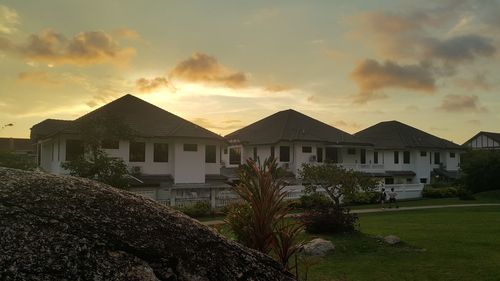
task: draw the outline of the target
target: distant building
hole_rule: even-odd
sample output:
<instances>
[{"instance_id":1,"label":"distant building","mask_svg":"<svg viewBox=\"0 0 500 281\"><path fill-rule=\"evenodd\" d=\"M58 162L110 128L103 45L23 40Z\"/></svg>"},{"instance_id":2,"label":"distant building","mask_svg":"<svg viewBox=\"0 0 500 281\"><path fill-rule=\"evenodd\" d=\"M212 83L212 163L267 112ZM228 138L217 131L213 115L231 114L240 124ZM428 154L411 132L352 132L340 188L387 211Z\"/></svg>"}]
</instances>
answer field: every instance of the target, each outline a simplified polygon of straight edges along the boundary
<instances>
[{"instance_id":1,"label":"distant building","mask_svg":"<svg viewBox=\"0 0 500 281\"><path fill-rule=\"evenodd\" d=\"M31 141L30 139L24 138L0 138L0 152L8 152L16 154L23 154L34 155L36 151L35 146Z\"/></svg>"},{"instance_id":2,"label":"distant building","mask_svg":"<svg viewBox=\"0 0 500 281\"><path fill-rule=\"evenodd\" d=\"M222 184L220 173L220 156L221 149L226 143L222 137L208 130L131 95L125 95L73 121L48 119L35 125L31 129L31 139L37 146L39 167L48 172L56 174L67 174L60 164L84 153L78 123L102 116L113 116L124 122L133 132L133 141L123 139L103 140L102 148L109 156L121 158L143 183L144 189L144 195L157 199L162 197L162 189L148 187L155 187L188 184L205 185L209 187L213 184Z\"/></svg>"},{"instance_id":3,"label":"distant building","mask_svg":"<svg viewBox=\"0 0 500 281\"><path fill-rule=\"evenodd\" d=\"M463 144L464 147L470 148L476 150L485 149L483 150L496 149L500 149L500 133L488 132L481 131L474 136Z\"/></svg>"},{"instance_id":4,"label":"distant building","mask_svg":"<svg viewBox=\"0 0 500 281\"><path fill-rule=\"evenodd\" d=\"M355 134L355 136L374 144L374 150L368 154L367 158L370 163L378 157L378 163L382 163L386 184L419 183L430 183L431 179L431 174L436 173L442 176L454 179L458 178L459 174L460 160L460 154L464 152L464 148L450 141L440 138L428 133L397 121L388 121L378 123Z\"/></svg>"}]
</instances>

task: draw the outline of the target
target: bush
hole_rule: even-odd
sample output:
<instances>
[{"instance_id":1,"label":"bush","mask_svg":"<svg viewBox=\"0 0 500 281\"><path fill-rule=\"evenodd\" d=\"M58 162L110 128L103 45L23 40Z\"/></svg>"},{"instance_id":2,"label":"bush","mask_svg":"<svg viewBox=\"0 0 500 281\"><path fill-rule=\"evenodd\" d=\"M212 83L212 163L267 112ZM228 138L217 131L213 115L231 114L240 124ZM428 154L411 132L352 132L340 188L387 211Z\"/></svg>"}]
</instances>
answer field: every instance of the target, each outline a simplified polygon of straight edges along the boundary
<instances>
[{"instance_id":1,"label":"bush","mask_svg":"<svg viewBox=\"0 0 500 281\"><path fill-rule=\"evenodd\" d=\"M309 210L302 215L301 219L305 226L305 230L309 233L318 234L329 234L340 233L353 232L358 230L358 215L350 213L349 209L338 207L328 208Z\"/></svg>"},{"instance_id":2,"label":"bush","mask_svg":"<svg viewBox=\"0 0 500 281\"><path fill-rule=\"evenodd\" d=\"M457 188L452 187L436 188L431 187L429 186L425 186L422 192L422 196L426 198L448 198L457 197L458 195Z\"/></svg>"},{"instance_id":3,"label":"bush","mask_svg":"<svg viewBox=\"0 0 500 281\"><path fill-rule=\"evenodd\" d=\"M235 204L228 205L228 210L225 221L226 221L233 232L235 236L236 240L245 245L249 244L251 240L251 236L252 228L249 222L251 221L252 217L252 212L250 207L248 203L239 203Z\"/></svg>"},{"instance_id":4,"label":"bush","mask_svg":"<svg viewBox=\"0 0 500 281\"><path fill-rule=\"evenodd\" d=\"M205 201L199 201L194 204L194 205L181 208L180 207L180 211L187 215L191 217L196 218L202 217L210 215L211 211L211 208L209 202Z\"/></svg>"},{"instance_id":5,"label":"bush","mask_svg":"<svg viewBox=\"0 0 500 281\"><path fill-rule=\"evenodd\" d=\"M365 192L358 192L352 195L353 196L348 196L344 197L344 200L345 204L353 204L351 205L360 204L371 204L378 203L379 201L380 196L380 192L374 191L367 191Z\"/></svg>"},{"instance_id":6,"label":"bush","mask_svg":"<svg viewBox=\"0 0 500 281\"><path fill-rule=\"evenodd\" d=\"M301 196L300 201L300 207L306 210L317 209L323 209L333 207L333 202L328 196L321 193L315 192L314 193L308 194Z\"/></svg>"},{"instance_id":7,"label":"bush","mask_svg":"<svg viewBox=\"0 0 500 281\"><path fill-rule=\"evenodd\" d=\"M458 198L461 200L476 200L472 192L464 188L459 188L457 191Z\"/></svg>"},{"instance_id":8,"label":"bush","mask_svg":"<svg viewBox=\"0 0 500 281\"><path fill-rule=\"evenodd\" d=\"M18 169L25 170L33 170L36 168L36 164L33 157L29 155L11 153L9 152L0 152L0 166L5 167Z\"/></svg>"}]
</instances>

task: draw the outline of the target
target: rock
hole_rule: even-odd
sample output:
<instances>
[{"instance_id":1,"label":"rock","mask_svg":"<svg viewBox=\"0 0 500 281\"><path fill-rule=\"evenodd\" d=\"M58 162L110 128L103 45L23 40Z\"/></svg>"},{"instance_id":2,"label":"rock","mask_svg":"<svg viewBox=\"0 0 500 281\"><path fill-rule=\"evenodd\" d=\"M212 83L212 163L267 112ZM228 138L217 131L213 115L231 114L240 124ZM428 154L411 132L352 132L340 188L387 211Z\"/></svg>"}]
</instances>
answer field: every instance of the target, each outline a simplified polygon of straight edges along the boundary
<instances>
[{"instance_id":1,"label":"rock","mask_svg":"<svg viewBox=\"0 0 500 281\"><path fill-rule=\"evenodd\" d=\"M210 228L174 210L146 198L87 179L0 168L0 280L129 280L136 281L177 280L181 281L238 280L294 280L290 274L284 272L281 265L268 256L226 239Z\"/></svg>"},{"instance_id":2,"label":"rock","mask_svg":"<svg viewBox=\"0 0 500 281\"><path fill-rule=\"evenodd\" d=\"M325 256L328 252L336 250L335 249L335 247L332 242L324 239L318 238L312 240L303 246L304 251L307 255L316 256Z\"/></svg>"},{"instance_id":3,"label":"rock","mask_svg":"<svg viewBox=\"0 0 500 281\"><path fill-rule=\"evenodd\" d=\"M397 244L401 242L401 239L397 236L393 235L389 235L385 237L384 236L384 241L388 244L393 245Z\"/></svg>"}]
</instances>

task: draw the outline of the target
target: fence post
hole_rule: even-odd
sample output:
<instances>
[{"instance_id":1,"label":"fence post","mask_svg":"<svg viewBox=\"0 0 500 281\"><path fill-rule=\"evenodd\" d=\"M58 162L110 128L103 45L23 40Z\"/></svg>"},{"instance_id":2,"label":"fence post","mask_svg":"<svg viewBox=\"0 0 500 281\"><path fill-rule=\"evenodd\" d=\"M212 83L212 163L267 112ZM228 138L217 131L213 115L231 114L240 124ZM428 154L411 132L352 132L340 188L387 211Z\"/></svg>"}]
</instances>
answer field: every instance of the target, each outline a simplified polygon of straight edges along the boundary
<instances>
[{"instance_id":1,"label":"fence post","mask_svg":"<svg viewBox=\"0 0 500 281\"><path fill-rule=\"evenodd\" d=\"M214 210L216 209L216 190L215 188L211 188L210 193L211 193L210 197L211 201L211 209Z\"/></svg>"},{"instance_id":2,"label":"fence post","mask_svg":"<svg viewBox=\"0 0 500 281\"><path fill-rule=\"evenodd\" d=\"M172 187L170 190L170 205L171 207L175 207L175 202L176 192Z\"/></svg>"}]
</instances>

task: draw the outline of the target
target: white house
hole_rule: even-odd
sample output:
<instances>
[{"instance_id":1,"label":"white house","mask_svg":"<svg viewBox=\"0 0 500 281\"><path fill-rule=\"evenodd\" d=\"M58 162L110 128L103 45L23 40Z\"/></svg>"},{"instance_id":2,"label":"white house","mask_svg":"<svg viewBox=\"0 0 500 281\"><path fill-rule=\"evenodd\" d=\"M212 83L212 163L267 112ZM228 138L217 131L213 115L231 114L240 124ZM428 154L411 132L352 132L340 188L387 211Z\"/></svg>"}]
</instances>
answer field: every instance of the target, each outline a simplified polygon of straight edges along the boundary
<instances>
[{"instance_id":1,"label":"white house","mask_svg":"<svg viewBox=\"0 0 500 281\"><path fill-rule=\"evenodd\" d=\"M143 183L143 194L154 198L169 197L167 193L162 196L160 186L181 185L185 184L196 185L224 185L220 173L220 163L221 147L225 146L225 140L220 136L212 132L131 95L126 95L73 121L48 119L31 127L31 138L37 145L38 163L40 168L48 172L56 174L64 174L68 173L61 167L62 163L84 153L78 125L83 121L104 116L111 116L120 120L130 128L133 134L132 140L118 139L104 140L101 145L104 151L111 156L121 158Z\"/></svg>"},{"instance_id":2,"label":"white house","mask_svg":"<svg viewBox=\"0 0 500 281\"><path fill-rule=\"evenodd\" d=\"M335 162L350 168L354 168L360 165L369 165L364 156L367 150L371 149L373 145L362 141L347 133L296 111L291 109L278 112L225 136L230 145L223 153L223 161L227 167L236 167L250 158L263 160L270 157L275 157L281 166L296 175L304 163L321 163L327 161Z\"/></svg>"},{"instance_id":3,"label":"white house","mask_svg":"<svg viewBox=\"0 0 500 281\"><path fill-rule=\"evenodd\" d=\"M460 165L460 154L465 151L461 146L397 121L387 121L378 123L353 135L367 142L371 142L374 146L372 150L367 151L366 159L370 163L376 162L383 166L382 171L386 184L421 183L430 183L432 172L438 173L442 176L457 178Z\"/></svg>"},{"instance_id":4,"label":"white house","mask_svg":"<svg viewBox=\"0 0 500 281\"><path fill-rule=\"evenodd\" d=\"M474 150L483 149L500 149L500 133L488 132L481 131L474 136L463 144L463 146L470 148Z\"/></svg>"}]
</instances>

